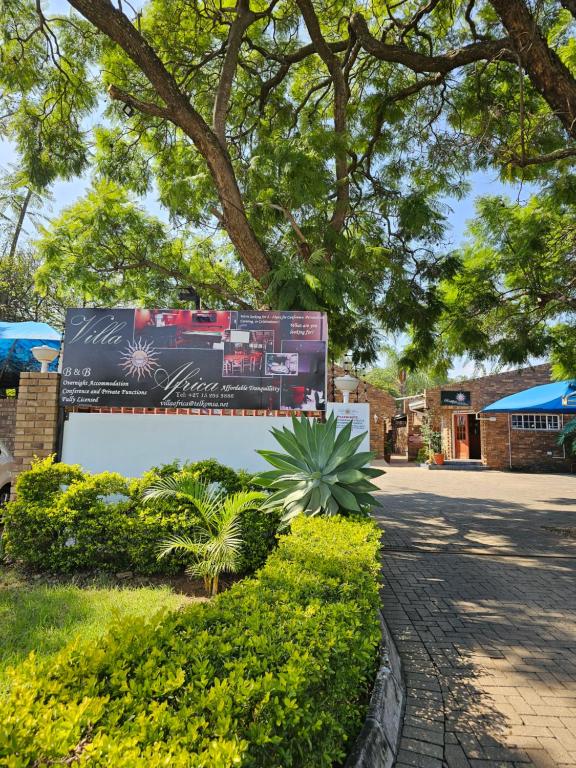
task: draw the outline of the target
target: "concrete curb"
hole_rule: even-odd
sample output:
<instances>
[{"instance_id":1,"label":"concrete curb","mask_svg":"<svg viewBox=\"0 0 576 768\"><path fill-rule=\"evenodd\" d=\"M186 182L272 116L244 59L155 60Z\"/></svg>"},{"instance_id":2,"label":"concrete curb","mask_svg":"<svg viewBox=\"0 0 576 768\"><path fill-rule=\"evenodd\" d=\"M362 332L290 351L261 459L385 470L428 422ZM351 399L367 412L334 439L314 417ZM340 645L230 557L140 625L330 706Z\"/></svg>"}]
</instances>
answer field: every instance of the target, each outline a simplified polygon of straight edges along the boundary
<instances>
[{"instance_id":1,"label":"concrete curb","mask_svg":"<svg viewBox=\"0 0 576 768\"><path fill-rule=\"evenodd\" d=\"M402 672L401 660L392 637L381 612L379 612L382 635L379 666L376 676L367 715L362 729L354 744L343 768L390 768L395 764L403 719L406 695Z\"/></svg>"}]
</instances>

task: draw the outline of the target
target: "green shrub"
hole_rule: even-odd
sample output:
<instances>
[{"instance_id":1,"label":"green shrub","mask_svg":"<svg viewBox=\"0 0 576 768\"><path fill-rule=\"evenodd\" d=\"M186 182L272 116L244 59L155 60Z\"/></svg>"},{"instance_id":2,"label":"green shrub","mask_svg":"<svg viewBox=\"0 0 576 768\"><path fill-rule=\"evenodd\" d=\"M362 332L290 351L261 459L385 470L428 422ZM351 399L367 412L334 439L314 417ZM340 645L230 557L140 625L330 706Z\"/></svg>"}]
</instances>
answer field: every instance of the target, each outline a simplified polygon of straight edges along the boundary
<instances>
[{"instance_id":1,"label":"green shrub","mask_svg":"<svg viewBox=\"0 0 576 768\"><path fill-rule=\"evenodd\" d=\"M278 529L280 525L281 515L280 510L272 510L268 512L258 509L251 509L243 512L240 517L243 534L243 545L239 559L238 570L240 574L253 573L264 564L267 558L276 545Z\"/></svg>"},{"instance_id":2,"label":"green shrub","mask_svg":"<svg viewBox=\"0 0 576 768\"><path fill-rule=\"evenodd\" d=\"M371 522L352 522L336 517L329 519L298 519L255 579L245 580L206 605L194 605L181 612L161 615L146 623L139 619L119 623L104 639L85 645L76 643L46 665L31 658L13 673L10 693L0 701L0 763L16 767L70 762L122 768L169 766L268 768L326 768L343 759L351 740L361 727L369 684L374 672L379 634L377 572L378 533Z\"/></svg>"},{"instance_id":3,"label":"green shrub","mask_svg":"<svg viewBox=\"0 0 576 768\"><path fill-rule=\"evenodd\" d=\"M122 568L128 565L126 545L126 518L130 509L127 481L116 473L104 473L92 476L84 474L79 467L53 463L51 458L34 464L31 470L20 475L16 484L17 500L7 505L5 512L5 526L2 539L5 553L9 556L37 568L63 572L89 568Z\"/></svg>"},{"instance_id":4,"label":"green shrub","mask_svg":"<svg viewBox=\"0 0 576 768\"><path fill-rule=\"evenodd\" d=\"M131 570L144 575L162 574L174 575L182 572L191 559L185 553L174 552L159 561L157 557L159 541L178 535L192 535L198 520L193 508L181 499L156 499L153 504L144 504L143 491L160 478L180 472L212 482L221 483L226 489L255 490L251 482L252 476L245 472L236 473L212 460L186 465L181 471L177 463L152 469L139 479L128 481L114 473L91 475L79 467L57 463L51 457L34 463L30 470L21 474L16 483L17 500L8 504L4 513L5 527L2 539L4 552L10 557L34 568L56 572L68 572L76 570ZM278 515L248 511L241 516L244 544L239 561L241 573L250 573L262 565L274 545L278 522Z\"/></svg>"},{"instance_id":5,"label":"green shrub","mask_svg":"<svg viewBox=\"0 0 576 768\"><path fill-rule=\"evenodd\" d=\"M156 480L174 475L180 472L193 475L206 483L217 483L228 493L233 493L245 490L259 490L245 488L244 484L250 483L252 476L243 470L237 472L213 459L208 459L196 462L187 462L182 465L177 461L151 468L150 472L144 474L139 483L139 487L143 490L153 484Z\"/></svg>"},{"instance_id":6,"label":"green shrub","mask_svg":"<svg viewBox=\"0 0 576 768\"><path fill-rule=\"evenodd\" d=\"M31 469L18 475L15 486L15 490L19 499L27 503L48 505L58 495L73 482L83 479L85 474L79 465L71 465L55 462L54 455L33 462Z\"/></svg>"}]
</instances>

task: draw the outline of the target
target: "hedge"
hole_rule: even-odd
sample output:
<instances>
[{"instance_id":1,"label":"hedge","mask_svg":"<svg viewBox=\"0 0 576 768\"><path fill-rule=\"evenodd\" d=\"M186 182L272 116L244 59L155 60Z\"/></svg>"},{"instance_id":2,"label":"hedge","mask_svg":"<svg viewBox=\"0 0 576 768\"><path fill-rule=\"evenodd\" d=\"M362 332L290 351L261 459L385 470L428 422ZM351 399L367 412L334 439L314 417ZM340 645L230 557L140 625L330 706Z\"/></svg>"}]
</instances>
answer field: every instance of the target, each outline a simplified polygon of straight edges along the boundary
<instances>
[{"instance_id":1,"label":"hedge","mask_svg":"<svg viewBox=\"0 0 576 768\"><path fill-rule=\"evenodd\" d=\"M180 471L191 473L209 482L218 482L229 493L249 488L251 477L248 473L235 471L211 459L181 467L176 463L154 468L140 479L130 481L115 473L92 474L83 471L80 466L57 463L49 458L35 462L30 470L20 474L16 483L17 500L8 504L4 511L3 549L8 556L32 568L54 572L72 572L80 570L131 570L139 574L175 574L183 570L187 560L185 554L175 553L158 561L157 548L160 541L174 534L191 535L196 522L193 511L178 500L156 500L152 503L143 503L142 492L160 477ZM244 544L240 559L240 573L252 573L263 564L274 545L281 513L267 513L251 510L243 514L242 521Z\"/></svg>"},{"instance_id":2,"label":"hedge","mask_svg":"<svg viewBox=\"0 0 576 768\"><path fill-rule=\"evenodd\" d=\"M379 637L377 566L379 536L373 523L333 518L298 518L256 578L244 580L209 603L193 605L180 612L160 615L146 623L139 619L119 623L104 638L90 644L75 643L46 664L31 658L11 673L10 690L0 702L0 764L13 768L70 763L76 765L155 768L159 766L219 768L270 768L277 767L326 768L343 760L351 741L360 730L375 669Z\"/></svg>"}]
</instances>

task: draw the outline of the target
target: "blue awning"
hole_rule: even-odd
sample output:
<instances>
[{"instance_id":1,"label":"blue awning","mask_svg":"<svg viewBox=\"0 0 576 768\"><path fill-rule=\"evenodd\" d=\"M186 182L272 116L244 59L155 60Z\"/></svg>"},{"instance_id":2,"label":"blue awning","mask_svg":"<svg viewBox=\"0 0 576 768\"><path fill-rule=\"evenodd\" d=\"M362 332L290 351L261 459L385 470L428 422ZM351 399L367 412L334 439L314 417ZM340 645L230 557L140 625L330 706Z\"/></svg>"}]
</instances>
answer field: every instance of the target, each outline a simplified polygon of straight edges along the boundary
<instances>
[{"instance_id":1,"label":"blue awning","mask_svg":"<svg viewBox=\"0 0 576 768\"><path fill-rule=\"evenodd\" d=\"M0 322L0 388L10 388L18 386L20 372L27 371L40 370L40 363L34 359L30 349L37 346L45 345L59 350L61 342L61 334L46 323L38 322L30 322L14 323ZM57 371L58 360L56 360L48 366L51 371Z\"/></svg>"},{"instance_id":2,"label":"blue awning","mask_svg":"<svg viewBox=\"0 0 576 768\"><path fill-rule=\"evenodd\" d=\"M576 414L576 380L550 383L538 386L518 392L498 400L484 408L481 412L496 413L561 413Z\"/></svg>"}]
</instances>

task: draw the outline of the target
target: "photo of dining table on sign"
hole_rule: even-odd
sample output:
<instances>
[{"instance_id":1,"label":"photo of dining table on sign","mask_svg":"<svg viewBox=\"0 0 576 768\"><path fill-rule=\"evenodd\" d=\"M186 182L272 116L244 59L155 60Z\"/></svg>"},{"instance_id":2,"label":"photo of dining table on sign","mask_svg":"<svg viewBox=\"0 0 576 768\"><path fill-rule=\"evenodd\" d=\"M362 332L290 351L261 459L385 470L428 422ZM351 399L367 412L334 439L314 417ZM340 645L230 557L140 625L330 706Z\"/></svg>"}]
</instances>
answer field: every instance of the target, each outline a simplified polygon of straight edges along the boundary
<instances>
[{"instance_id":1,"label":"photo of dining table on sign","mask_svg":"<svg viewBox=\"0 0 576 768\"><path fill-rule=\"evenodd\" d=\"M268 353L266 357L265 372L264 376L285 375L298 375L298 353Z\"/></svg>"},{"instance_id":2,"label":"photo of dining table on sign","mask_svg":"<svg viewBox=\"0 0 576 768\"><path fill-rule=\"evenodd\" d=\"M224 342L223 376L262 377L264 368L264 358L266 351L273 348L273 331L248 331L228 330L223 334Z\"/></svg>"}]
</instances>

